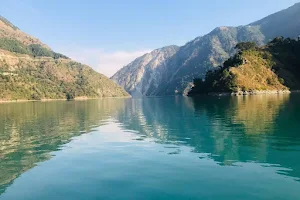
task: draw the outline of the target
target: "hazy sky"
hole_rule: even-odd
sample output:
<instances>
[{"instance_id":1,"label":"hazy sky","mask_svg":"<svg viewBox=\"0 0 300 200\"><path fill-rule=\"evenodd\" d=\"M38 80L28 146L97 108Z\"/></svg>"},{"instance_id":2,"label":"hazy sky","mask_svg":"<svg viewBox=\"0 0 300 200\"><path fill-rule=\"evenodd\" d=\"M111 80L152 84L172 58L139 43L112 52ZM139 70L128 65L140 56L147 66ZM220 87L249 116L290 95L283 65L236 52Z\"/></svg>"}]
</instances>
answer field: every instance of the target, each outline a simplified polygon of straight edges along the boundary
<instances>
[{"instance_id":1,"label":"hazy sky","mask_svg":"<svg viewBox=\"0 0 300 200\"><path fill-rule=\"evenodd\" d=\"M217 26L231 26L244 25L262 18L270 14L288 7L300 0L104 0L5 0L1 0L0 14L5 17L22 30L38 38L56 51L64 54L78 61L88 64L96 70L109 76L138 56L157 48L168 45L182 45L198 36L208 33Z\"/></svg>"}]
</instances>

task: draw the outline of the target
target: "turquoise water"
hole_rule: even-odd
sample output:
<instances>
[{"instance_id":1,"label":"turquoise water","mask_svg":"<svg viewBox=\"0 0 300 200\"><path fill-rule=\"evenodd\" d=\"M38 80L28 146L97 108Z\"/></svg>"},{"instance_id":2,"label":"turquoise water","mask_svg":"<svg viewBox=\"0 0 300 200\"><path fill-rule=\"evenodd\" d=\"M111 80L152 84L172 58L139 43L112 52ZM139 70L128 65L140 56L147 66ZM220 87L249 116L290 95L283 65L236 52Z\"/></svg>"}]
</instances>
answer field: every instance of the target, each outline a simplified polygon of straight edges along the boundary
<instances>
[{"instance_id":1,"label":"turquoise water","mask_svg":"<svg viewBox=\"0 0 300 200\"><path fill-rule=\"evenodd\" d=\"M80 199L84 200L95 199L244 199L277 199L294 200L300 198L300 94L280 95L235 97L204 97L197 99L178 97L134 99L112 99L79 101L35 102L0 104L0 200L62 199L69 200Z\"/></svg>"}]
</instances>

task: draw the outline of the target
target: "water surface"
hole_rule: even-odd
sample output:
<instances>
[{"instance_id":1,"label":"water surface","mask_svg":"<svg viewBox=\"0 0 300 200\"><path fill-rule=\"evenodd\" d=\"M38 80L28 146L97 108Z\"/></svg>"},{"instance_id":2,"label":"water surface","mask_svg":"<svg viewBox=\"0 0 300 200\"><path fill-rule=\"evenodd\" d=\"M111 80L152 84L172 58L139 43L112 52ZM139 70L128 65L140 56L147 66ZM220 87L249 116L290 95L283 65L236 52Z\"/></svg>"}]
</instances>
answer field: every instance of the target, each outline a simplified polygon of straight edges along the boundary
<instances>
[{"instance_id":1,"label":"water surface","mask_svg":"<svg viewBox=\"0 0 300 200\"><path fill-rule=\"evenodd\" d=\"M300 195L300 94L286 95L251 96L241 97L204 97L196 99L179 97L132 99L112 99L79 101L35 102L0 104L0 199L71 199L232 199L298 199Z\"/></svg>"}]
</instances>

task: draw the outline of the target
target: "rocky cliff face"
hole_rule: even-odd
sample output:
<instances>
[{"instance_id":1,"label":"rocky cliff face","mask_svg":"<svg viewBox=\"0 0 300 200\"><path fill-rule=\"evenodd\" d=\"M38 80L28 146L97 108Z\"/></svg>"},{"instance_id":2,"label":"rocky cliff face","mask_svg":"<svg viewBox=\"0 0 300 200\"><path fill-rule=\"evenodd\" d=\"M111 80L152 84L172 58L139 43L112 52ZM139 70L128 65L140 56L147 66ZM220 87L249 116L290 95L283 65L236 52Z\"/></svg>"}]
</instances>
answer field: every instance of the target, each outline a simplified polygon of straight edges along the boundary
<instances>
[{"instance_id":1,"label":"rocky cliff face","mask_svg":"<svg viewBox=\"0 0 300 200\"><path fill-rule=\"evenodd\" d=\"M155 96L181 94L186 94L191 86L193 79L203 77L208 70L220 65L231 56L235 53L234 47L238 42L252 41L260 45L265 44L276 36L293 37L300 35L300 3L298 3L288 9L278 12L258 21L245 26L233 27L218 27L208 34L197 38L178 48L176 52L171 56L165 58L162 65L158 65L158 67L153 67L150 74L155 75L155 84L153 84L153 76L148 75L146 68L142 67L139 63L144 61L148 64L146 56L142 56L120 70L111 78L131 93L139 92L137 93L148 96ZM151 57L151 62L156 63L156 57Z\"/></svg>"},{"instance_id":2,"label":"rocky cliff face","mask_svg":"<svg viewBox=\"0 0 300 200\"><path fill-rule=\"evenodd\" d=\"M124 67L114 75L111 79L121 86L133 96L140 96L144 95L148 96L155 95L160 83L164 81L162 79L167 69L167 65L166 61L172 57L178 51L179 47L175 46L167 46L169 47L164 47L160 49L157 49L140 57L136 59L128 65Z\"/></svg>"}]
</instances>

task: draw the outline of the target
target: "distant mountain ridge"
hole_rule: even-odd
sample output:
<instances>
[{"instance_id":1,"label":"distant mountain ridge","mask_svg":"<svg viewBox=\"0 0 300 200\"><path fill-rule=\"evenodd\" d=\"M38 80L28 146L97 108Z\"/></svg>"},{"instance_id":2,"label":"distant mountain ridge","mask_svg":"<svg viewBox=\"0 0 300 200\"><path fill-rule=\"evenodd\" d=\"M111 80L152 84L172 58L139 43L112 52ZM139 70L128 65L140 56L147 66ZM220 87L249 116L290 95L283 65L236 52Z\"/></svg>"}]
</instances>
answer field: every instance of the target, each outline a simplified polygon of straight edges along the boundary
<instances>
[{"instance_id":1,"label":"distant mountain ridge","mask_svg":"<svg viewBox=\"0 0 300 200\"><path fill-rule=\"evenodd\" d=\"M266 38L266 43L270 41L272 39L279 36L294 38L299 36L300 34L300 2L299 2L288 8L278 12L270 15L262 19L257 21L250 24L248 25L253 26L259 26L261 31Z\"/></svg>"},{"instance_id":2,"label":"distant mountain ridge","mask_svg":"<svg viewBox=\"0 0 300 200\"><path fill-rule=\"evenodd\" d=\"M103 75L98 73L91 68L87 66L69 59L67 56L52 51L51 48L44 44L38 39L31 36L23 32L2 16L0 16L0 101L21 100L61 99L87 98L114 97L130 96L125 90Z\"/></svg>"},{"instance_id":3,"label":"distant mountain ridge","mask_svg":"<svg viewBox=\"0 0 300 200\"><path fill-rule=\"evenodd\" d=\"M160 81L156 82L157 87L151 87L149 76L139 74L138 82L144 82L144 88L149 88L146 92L138 87L134 87L136 84L137 74L134 69L140 68L140 63L143 63L143 57L137 58L140 62L136 63L132 63L124 67L113 76L112 79L130 93L137 91L143 95L148 96L158 96L180 94L187 94L188 91L194 78L199 77L203 77L208 70L220 65L231 56L235 53L234 46L241 42L252 41L261 46L265 44L276 36L281 36L295 38L300 34L300 2L293 6L245 26L233 27L229 27L225 26L216 28L211 32L206 35L194 39L183 46L179 47L176 53L164 60L163 67L158 65L153 69L152 73L159 77ZM125 82L123 77L128 77ZM127 89L130 82L130 90Z\"/></svg>"}]
</instances>

